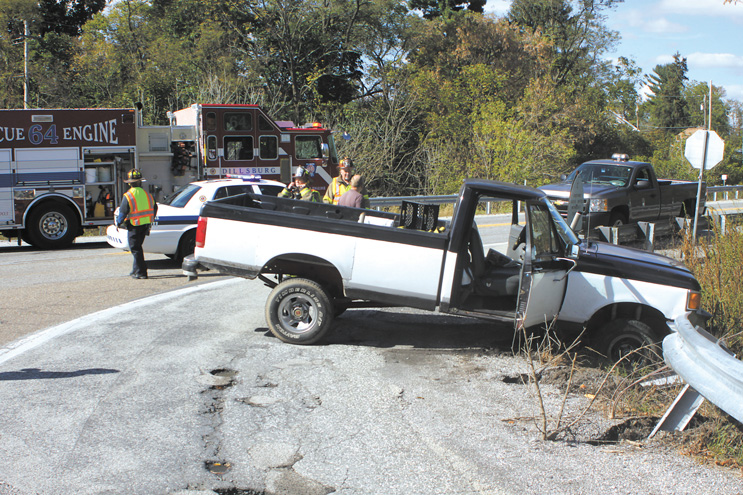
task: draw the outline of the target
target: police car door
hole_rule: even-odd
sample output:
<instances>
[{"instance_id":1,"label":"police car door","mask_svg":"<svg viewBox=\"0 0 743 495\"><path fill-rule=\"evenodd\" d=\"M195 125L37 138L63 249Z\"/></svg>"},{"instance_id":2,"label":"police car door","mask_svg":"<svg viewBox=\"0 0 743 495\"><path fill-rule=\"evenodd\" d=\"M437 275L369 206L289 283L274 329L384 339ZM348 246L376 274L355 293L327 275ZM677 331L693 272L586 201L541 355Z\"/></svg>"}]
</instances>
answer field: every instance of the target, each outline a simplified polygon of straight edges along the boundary
<instances>
[{"instance_id":1,"label":"police car door","mask_svg":"<svg viewBox=\"0 0 743 495\"><path fill-rule=\"evenodd\" d=\"M526 227L526 245L518 297L517 313L515 322L517 328L549 324L560 311L567 284L567 274L575 265L575 261L565 257L567 247L559 236L553 220L553 214L544 202L527 202L526 207L527 222Z\"/></svg>"}]
</instances>

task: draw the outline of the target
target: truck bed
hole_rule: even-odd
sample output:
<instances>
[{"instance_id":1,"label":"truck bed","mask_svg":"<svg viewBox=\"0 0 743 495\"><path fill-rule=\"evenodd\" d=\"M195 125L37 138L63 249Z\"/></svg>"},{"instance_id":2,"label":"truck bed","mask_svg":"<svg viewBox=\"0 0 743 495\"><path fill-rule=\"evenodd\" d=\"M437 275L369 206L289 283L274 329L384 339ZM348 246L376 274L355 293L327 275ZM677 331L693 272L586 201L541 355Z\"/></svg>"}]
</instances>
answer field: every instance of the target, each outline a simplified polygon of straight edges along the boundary
<instances>
[{"instance_id":1,"label":"truck bed","mask_svg":"<svg viewBox=\"0 0 743 495\"><path fill-rule=\"evenodd\" d=\"M401 228L399 214L287 199L246 194L206 203L200 215L209 219L204 248L197 247L195 255L200 264L230 274L252 279L263 273L293 273L291 264L312 265L324 277L341 277L346 297L353 299L370 299L389 304L434 309L438 299L439 279L449 239L448 230L433 232Z\"/></svg>"}]
</instances>

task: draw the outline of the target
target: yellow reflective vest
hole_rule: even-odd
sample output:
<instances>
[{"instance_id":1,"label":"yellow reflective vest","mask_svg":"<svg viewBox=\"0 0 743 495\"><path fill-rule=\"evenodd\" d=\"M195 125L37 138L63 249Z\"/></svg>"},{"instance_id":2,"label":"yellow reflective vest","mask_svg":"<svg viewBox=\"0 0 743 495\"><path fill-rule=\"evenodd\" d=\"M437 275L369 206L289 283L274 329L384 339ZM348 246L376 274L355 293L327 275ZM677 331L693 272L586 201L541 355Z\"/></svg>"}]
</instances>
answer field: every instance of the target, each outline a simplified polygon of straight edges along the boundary
<instances>
[{"instance_id":1,"label":"yellow reflective vest","mask_svg":"<svg viewBox=\"0 0 743 495\"><path fill-rule=\"evenodd\" d=\"M127 217L131 224L135 226L146 225L152 223L155 215L154 207L155 203L154 198L146 191L140 187L132 187L123 195L129 204L129 213Z\"/></svg>"},{"instance_id":2,"label":"yellow reflective vest","mask_svg":"<svg viewBox=\"0 0 743 495\"><path fill-rule=\"evenodd\" d=\"M345 182L339 176L332 179L331 183L328 188L324 197L323 200L326 203L338 204L338 202L343 194L350 189L350 184Z\"/></svg>"}]
</instances>

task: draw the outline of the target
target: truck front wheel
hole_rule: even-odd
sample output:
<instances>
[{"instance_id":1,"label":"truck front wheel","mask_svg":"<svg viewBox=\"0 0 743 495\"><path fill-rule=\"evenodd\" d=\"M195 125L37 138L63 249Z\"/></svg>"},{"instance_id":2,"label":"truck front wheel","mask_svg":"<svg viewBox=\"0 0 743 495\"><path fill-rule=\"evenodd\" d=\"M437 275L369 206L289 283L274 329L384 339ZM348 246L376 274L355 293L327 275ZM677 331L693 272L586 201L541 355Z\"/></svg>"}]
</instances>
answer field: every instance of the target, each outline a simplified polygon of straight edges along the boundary
<instances>
[{"instance_id":1,"label":"truck front wheel","mask_svg":"<svg viewBox=\"0 0 743 495\"><path fill-rule=\"evenodd\" d=\"M329 330L333 319L333 308L330 297L320 285L313 281L301 278L289 278L276 286L270 294L266 304L265 313L266 319L271 331L276 337L285 342L305 345L314 343L322 339Z\"/></svg>"},{"instance_id":2,"label":"truck front wheel","mask_svg":"<svg viewBox=\"0 0 743 495\"><path fill-rule=\"evenodd\" d=\"M596 337L595 348L612 362L616 362L623 358L630 364L644 366L661 359L660 343L662 339L646 324L638 320L618 319L609 322L602 327Z\"/></svg>"},{"instance_id":3,"label":"truck front wheel","mask_svg":"<svg viewBox=\"0 0 743 495\"><path fill-rule=\"evenodd\" d=\"M39 248L47 249L70 246L77 235L79 227L77 217L69 207L54 202L37 207L31 212L26 229L29 243Z\"/></svg>"}]
</instances>

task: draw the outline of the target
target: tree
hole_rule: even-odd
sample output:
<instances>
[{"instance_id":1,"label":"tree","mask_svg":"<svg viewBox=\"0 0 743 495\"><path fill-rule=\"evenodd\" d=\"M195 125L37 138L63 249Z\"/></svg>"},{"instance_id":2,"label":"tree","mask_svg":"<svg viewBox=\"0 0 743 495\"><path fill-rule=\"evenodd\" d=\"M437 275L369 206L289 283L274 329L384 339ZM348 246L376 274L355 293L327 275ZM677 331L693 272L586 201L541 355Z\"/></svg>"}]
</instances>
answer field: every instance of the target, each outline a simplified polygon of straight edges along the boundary
<instances>
[{"instance_id":1,"label":"tree","mask_svg":"<svg viewBox=\"0 0 743 495\"><path fill-rule=\"evenodd\" d=\"M331 101L347 103L359 96L360 83L363 73L362 53L359 46L369 15L374 12L372 0L261 0L255 3L238 0L226 0L221 13L221 22L231 30L235 40L235 47L240 54L239 62L246 72L258 75L267 92L279 95L291 109L292 117L298 121L307 117L315 111L318 104Z\"/></svg>"},{"instance_id":2,"label":"tree","mask_svg":"<svg viewBox=\"0 0 743 495\"><path fill-rule=\"evenodd\" d=\"M0 0L0 25L5 26L5 36L0 38L0 46L3 54L7 54L0 63L0 76L8 79L8 85L4 85L0 93L7 107L19 106L23 105L23 92L22 85L24 70L24 41L29 47L29 84L33 94L28 103L40 106L55 105L60 89L66 87L70 69L69 64L75 49L76 37L80 34L81 26L105 7L105 0ZM24 34L27 26L29 34ZM56 77L48 77L52 73Z\"/></svg>"},{"instance_id":3,"label":"tree","mask_svg":"<svg viewBox=\"0 0 743 495\"><path fill-rule=\"evenodd\" d=\"M696 81L690 81L685 87L682 93L684 98L687 102L690 126L699 127L707 127L708 123L710 105L709 101L709 84ZM724 88L712 86L712 100L711 104L712 116L712 121L709 127L725 138L730 132L730 123L728 115L731 110L730 104L724 100L726 94Z\"/></svg>"},{"instance_id":4,"label":"tree","mask_svg":"<svg viewBox=\"0 0 743 495\"><path fill-rule=\"evenodd\" d=\"M429 20L437 17L449 15L454 12L458 12L464 9L477 13L482 13L487 0L409 0L409 9L421 11L424 18Z\"/></svg>"},{"instance_id":5,"label":"tree","mask_svg":"<svg viewBox=\"0 0 743 495\"><path fill-rule=\"evenodd\" d=\"M684 83L687 79L687 60L677 52L674 56L674 62L668 64L658 65L654 68L653 73L647 76L647 83L652 95L646 103L650 113L651 125L670 133L676 133L680 130L689 126L689 114L686 100L683 96Z\"/></svg>"},{"instance_id":6,"label":"tree","mask_svg":"<svg viewBox=\"0 0 743 495\"><path fill-rule=\"evenodd\" d=\"M587 76L595 75L595 70L601 55L611 49L618 39L618 33L608 30L604 24L606 16L603 11L614 7L624 0L513 0L507 16L508 21L533 34L540 33L552 42L554 55L552 73L553 80L560 85L582 80Z\"/></svg>"}]
</instances>

